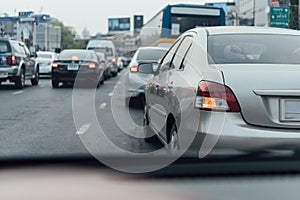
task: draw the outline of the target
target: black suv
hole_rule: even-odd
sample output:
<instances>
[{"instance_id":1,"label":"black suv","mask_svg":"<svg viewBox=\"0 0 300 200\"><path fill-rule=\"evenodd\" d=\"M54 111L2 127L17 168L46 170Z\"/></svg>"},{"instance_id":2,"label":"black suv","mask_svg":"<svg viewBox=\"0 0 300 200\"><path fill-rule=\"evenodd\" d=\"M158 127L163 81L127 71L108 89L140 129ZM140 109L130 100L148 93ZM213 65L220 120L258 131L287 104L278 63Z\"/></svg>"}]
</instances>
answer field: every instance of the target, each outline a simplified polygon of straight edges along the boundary
<instances>
[{"instance_id":1,"label":"black suv","mask_svg":"<svg viewBox=\"0 0 300 200\"><path fill-rule=\"evenodd\" d=\"M38 85L39 79L39 68L38 63L34 60L36 59L31 56L30 52L24 43L19 41L8 39L0 39L0 84L8 80L15 83L15 88L22 89L25 85L26 80L31 80L31 85Z\"/></svg>"}]
</instances>

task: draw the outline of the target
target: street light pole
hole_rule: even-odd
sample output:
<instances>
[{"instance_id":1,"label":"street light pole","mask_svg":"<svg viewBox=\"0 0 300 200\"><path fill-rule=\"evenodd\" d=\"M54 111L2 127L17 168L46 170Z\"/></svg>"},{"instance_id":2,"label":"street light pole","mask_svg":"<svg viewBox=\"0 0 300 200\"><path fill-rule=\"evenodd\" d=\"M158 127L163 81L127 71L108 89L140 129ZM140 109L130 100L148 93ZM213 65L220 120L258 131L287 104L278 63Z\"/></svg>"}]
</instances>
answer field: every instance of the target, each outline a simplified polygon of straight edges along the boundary
<instances>
[{"instance_id":1,"label":"street light pole","mask_svg":"<svg viewBox=\"0 0 300 200\"><path fill-rule=\"evenodd\" d=\"M253 0L253 26L255 26L256 20L256 0Z\"/></svg>"}]
</instances>

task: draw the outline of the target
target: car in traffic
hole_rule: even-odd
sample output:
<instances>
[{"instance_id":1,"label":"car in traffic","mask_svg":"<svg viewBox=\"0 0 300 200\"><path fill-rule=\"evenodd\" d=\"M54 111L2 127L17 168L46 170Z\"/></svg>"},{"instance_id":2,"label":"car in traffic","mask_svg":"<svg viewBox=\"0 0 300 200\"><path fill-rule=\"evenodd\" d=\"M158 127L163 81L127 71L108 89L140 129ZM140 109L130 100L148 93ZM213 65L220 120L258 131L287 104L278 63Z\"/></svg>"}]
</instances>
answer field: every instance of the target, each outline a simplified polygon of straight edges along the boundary
<instances>
[{"instance_id":1,"label":"car in traffic","mask_svg":"<svg viewBox=\"0 0 300 200\"><path fill-rule=\"evenodd\" d=\"M117 63L117 52L116 48L114 44L111 40L100 40L94 39L96 40L90 40L87 45L86 49L89 50L93 50L97 52L100 52L105 54L107 58L109 63L112 76L117 76L119 69Z\"/></svg>"},{"instance_id":2,"label":"car in traffic","mask_svg":"<svg viewBox=\"0 0 300 200\"><path fill-rule=\"evenodd\" d=\"M105 70L101 66L97 55L94 51L88 50L80 50L73 49L69 50L65 50L61 52L56 61L52 63L52 88L58 88L60 83L68 84L69 83L74 84L76 80L79 83L88 84L92 86L100 87L101 84L103 84L104 80L103 74Z\"/></svg>"},{"instance_id":3,"label":"car in traffic","mask_svg":"<svg viewBox=\"0 0 300 200\"><path fill-rule=\"evenodd\" d=\"M144 122L147 127L145 133L147 137L146 141L152 141L154 135L172 150L180 150L186 139L194 133L195 140L193 144L198 148L209 140L215 149L230 149L248 151L296 149L300 147L300 92L299 88L300 82L300 32L295 30L255 27L209 27L190 30L179 37L163 59L158 71L152 70L152 64L144 63L139 65L139 70L154 74L145 87L146 101L144 111Z\"/></svg>"},{"instance_id":4,"label":"car in traffic","mask_svg":"<svg viewBox=\"0 0 300 200\"><path fill-rule=\"evenodd\" d=\"M109 64L106 57L104 53L97 52L97 55L99 59L100 67L103 68L104 72L103 75L104 80L110 79L111 77L111 72Z\"/></svg>"},{"instance_id":5,"label":"car in traffic","mask_svg":"<svg viewBox=\"0 0 300 200\"><path fill-rule=\"evenodd\" d=\"M57 54L55 52L39 51L36 53L37 55L36 61L39 63L40 68L38 69L40 70L39 73L41 75L51 75L51 71L52 67L51 66L53 61L57 59Z\"/></svg>"},{"instance_id":6,"label":"car in traffic","mask_svg":"<svg viewBox=\"0 0 300 200\"><path fill-rule=\"evenodd\" d=\"M157 47L140 47L136 52L131 61L129 65L129 71L126 76L125 89L125 93L126 95L125 100L125 104L130 106L132 104L141 104L144 100L144 87L146 83L151 76L150 74L140 73L138 65L141 63L145 62L149 63L153 63L154 67L158 67L158 63L159 59L163 58L168 49L167 48Z\"/></svg>"},{"instance_id":7,"label":"car in traffic","mask_svg":"<svg viewBox=\"0 0 300 200\"><path fill-rule=\"evenodd\" d=\"M127 57L122 56L118 58L120 59L119 60L122 62L123 66L124 67L128 67L129 63L130 65L131 59Z\"/></svg>"},{"instance_id":8,"label":"car in traffic","mask_svg":"<svg viewBox=\"0 0 300 200\"><path fill-rule=\"evenodd\" d=\"M36 61L34 56L30 52L29 50L23 42L11 39L0 39L0 84L8 81L14 83L16 88L20 89L24 88L27 80L30 80L32 85L38 85L39 81L39 65Z\"/></svg>"}]
</instances>

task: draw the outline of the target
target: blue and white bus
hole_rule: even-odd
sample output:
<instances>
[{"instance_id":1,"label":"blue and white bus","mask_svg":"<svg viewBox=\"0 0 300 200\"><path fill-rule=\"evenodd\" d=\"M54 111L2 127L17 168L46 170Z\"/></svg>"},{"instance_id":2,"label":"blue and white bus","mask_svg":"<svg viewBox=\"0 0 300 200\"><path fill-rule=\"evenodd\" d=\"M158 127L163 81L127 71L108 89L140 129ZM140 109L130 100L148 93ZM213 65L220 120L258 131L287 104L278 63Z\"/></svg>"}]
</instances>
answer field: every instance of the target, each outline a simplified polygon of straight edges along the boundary
<instances>
[{"instance_id":1,"label":"blue and white bus","mask_svg":"<svg viewBox=\"0 0 300 200\"><path fill-rule=\"evenodd\" d=\"M224 9L210 6L206 6L186 4L178 4L176 5L169 5L164 8L145 24L141 30L140 38L141 42L141 46L170 46L176 39L180 34L190 29L198 27L217 26L225 26L226 20Z\"/></svg>"}]
</instances>

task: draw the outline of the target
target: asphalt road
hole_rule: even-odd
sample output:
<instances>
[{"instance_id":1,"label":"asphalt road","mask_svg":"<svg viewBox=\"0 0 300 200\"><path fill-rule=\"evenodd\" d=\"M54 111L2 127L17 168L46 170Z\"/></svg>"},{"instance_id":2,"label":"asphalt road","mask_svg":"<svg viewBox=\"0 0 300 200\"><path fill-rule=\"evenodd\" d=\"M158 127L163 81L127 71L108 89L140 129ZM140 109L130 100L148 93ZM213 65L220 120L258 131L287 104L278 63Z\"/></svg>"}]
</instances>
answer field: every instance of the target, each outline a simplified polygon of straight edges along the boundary
<instances>
[{"instance_id":1,"label":"asphalt road","mask_svg":"<svg viewBox=\"0 0 300 200\"><path fill-rule=\"evenodd\" d=\"M29 80L24 90L16 90L10 85L4 85L0 86L0 97L1 101L0 106L0 158L11 157L34 156L53 156L70 155L89 154L86 142L82 142L81 136L88 133L89 125L76 128L74 120L72 105L73 100L72 97L74 89L71 87L62 87L58 89L52 89L50 79L41 79L38 86L31 86ZM127 151L139 153L142 152L149 152L162 147L158 145L148 144L144 143L143 139L139 139L133 136L143 134L131 124L128 124L128 129L132 131L129 135L124 133L122 127L118 126L115 119L115 116L121 117L126 108L124 101L121 97L115 98L117 103L113 103L118 109L114 109L114 116L112 110L112 98L123 90L123 83L118 80L127 72L125 69L116 77L110 79L95 92L95 109L98 120L101 127L107 138L116 146ZM134 108L129 110L130 116L137 125L142 125L142 110ZM107 153L111 153L111 149L106 149ZM90 90L84 88L81 90Z\"/></svg>"}]
</instances>

